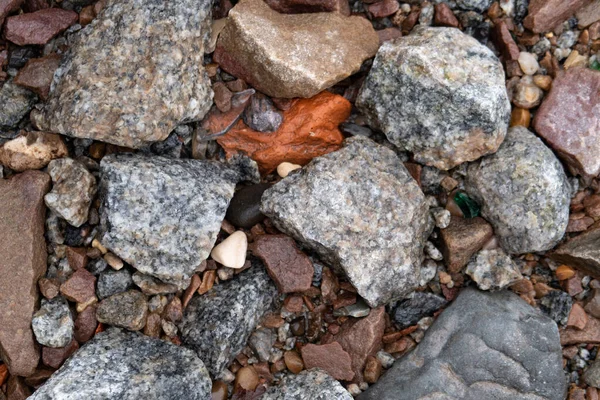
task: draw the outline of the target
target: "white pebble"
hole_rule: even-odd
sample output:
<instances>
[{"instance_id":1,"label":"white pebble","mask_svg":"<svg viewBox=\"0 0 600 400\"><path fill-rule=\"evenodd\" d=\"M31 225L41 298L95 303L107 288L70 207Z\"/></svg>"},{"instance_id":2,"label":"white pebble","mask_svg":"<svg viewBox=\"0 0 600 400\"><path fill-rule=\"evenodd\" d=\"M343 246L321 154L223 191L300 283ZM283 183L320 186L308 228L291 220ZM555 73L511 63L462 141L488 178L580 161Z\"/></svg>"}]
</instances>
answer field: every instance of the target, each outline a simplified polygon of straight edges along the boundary
<instances>
[{"instance_id":1,"label":"white pebble","mask_svg":"<svg viewBox=\"0 0 600 400\"><path fill-rule=\"evenodd\" d=\"M443 259L443 256L441 252L435 246L432 242L428 241L425 244L425 252L430 258L434 260L439 261Z\"/></svg>"},{"instance_id":2,"label":"white pebble","mask_svg":"<svg viewBox=\"0 0 600 400\"><path fill-rule=\"evenodd\" d=\"M451 213L447 210L443 208L439 207L436 207L431 210L433 216L435 220L435 223L438 228L443 229L447 228L449 226L451 219Z\"/></svg>"},{"instance_id":3,"label":"white pebble","mask_svg":"<svg viewBox=\"0 0 600 400\"><path fill-rule=\"evenodd\" d=\"M282 162L282 163L278 165L277 170L278 175L283 178L287 177L292 171L302 168L302 166L300 165L287 162Z\"/></svg>"},{"instance_id":4,"label":"white pebble","mask_svg":"<svg viewBox=\"0 0 600 400\"><path fill-rule=\"evenodd\" d=\"M236 231L212 249L211 254L212 259L225 266L230 268L239 269L243 267L246 259L247 246L248 244L246 234L242 231Z\"/></svg>"},{"instance_id":5,"label":"white pebble","mask_svg":"<svg viewBox=\"0 0 600 400\"><path fill-rule=\"evenodd\" d=\"M539 66L538 62L535 57L532 53L525 52L521 52L518 59L518 62L523 72L527 75L533 75L539 70Z\"/></svg>"},{"instance_id":6,"label":"white pebble","mask_svg":"<svg viewBox=\"0 0 600 400\"><path fill-rule=\"evenodd\" d=\"M353 396L357 396L362 392L357 384L353 383L349 385L348 384L347 391Z\"/></svg>"}]
</instances>

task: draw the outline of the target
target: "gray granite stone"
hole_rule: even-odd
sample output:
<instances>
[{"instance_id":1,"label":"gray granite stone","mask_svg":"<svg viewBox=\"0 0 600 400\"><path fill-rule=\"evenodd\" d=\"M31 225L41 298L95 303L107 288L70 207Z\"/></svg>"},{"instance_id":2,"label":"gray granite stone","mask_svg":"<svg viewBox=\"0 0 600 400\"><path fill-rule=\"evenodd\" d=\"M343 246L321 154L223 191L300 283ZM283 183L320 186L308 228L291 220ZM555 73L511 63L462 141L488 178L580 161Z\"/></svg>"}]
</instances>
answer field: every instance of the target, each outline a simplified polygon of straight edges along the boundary
<instances>
[{"instance_id":1,"label":"gray granite stone","mask_svg":"<svg viewBox=\"0 0 600 400\"><path fill-rule=\"evenodd\" d=\"M89 138L129 147L140 147L148 143L164 140L179 123L201 119L208 111L212 103L212 91L203 67L204 43L210 33L212 0L110 0L104 6L100 15L78 33L56 74L48 100L41 112L32 114L33 121L40 129L83 138Z\"/></svg>"},{"instance_id":2,"label":"gray granite stone","mask_svg":"<svg viewBox=\"0 0 600 400\"><path fill-rule=\"evenodd\" d=\"M553 290L539 300L539 306L541 310L558 324L565 325L567 324L569 315L573 304L573 298L567 293L560 290Z\"/></svg>"},{"instance_id":3,"label":"gray granite stone","mask_svg":"<svg viewBox=\"0 0 600 400\"><path fill-rule=\"evenodd\" d=\"M502 249L483 250L479 251L468 263L465 272L476 282L478 287L482 290L491 290L502 289L514 282L522 278L519 268L513 261Z\"/></svg>"},{"instance_id":4,"label":"gray granite stone","mask_svg":"<svg viewBox=\"0 0 600 400\"><path fill-rule=\"evenodd\" d=\"M418 28L409 36L386 42L379 49L372 68L363 85L357 99L356 105L368 118L371 125L383 131L391 142L402 149L413 152L417 162L445 170L467 161L473 161L484 155L495 152L504 139L510 117L510 105L505 87L505 78L502 65L493 52L473 38L454 28Z\"/></svg>"},{"instance_id":5,"label":"gray granite stone","mask_svg":"<svg viewBox=\"0 0 600 400\"><path fill-rule=\"evenodd\" d=\"M97 296L100 300L125 291L133 286L132 274L127 268L123 268L119 270L108 269L110 270L101 273L98 277L96 291Z\"/></svg>"},{"instance_id":6,"label":"gray granite stone","mask_svg":"<svg viewBox=\"0 0 600 400\"><path fill-rule=\"evenodd\" d=\"M296 375L290 374L285 376L278 385L269 387L260 400L353 400L352 396L339 382L332 378L322 370L315 368L307 371L303 371Z\"/></svg>"},{"instance_id":7,"label":"gray granite stone","mask_svg":"<svg viewBox=\"0 0 600 400\"><path fill-rule=\"evenodd\" d=\"M137 400L142 399L165 400L210 400L211 382L203 362L191 351L164 341L115 328L111 328L97 335L72 356L42 387L38 389L30 399L35 400Z\"/></svg>"},{"instance_id":8,"label":"gray granite stone","mask_svg":"<svg viewBox=\"0 0 600 400\"><path fill-rule=\"evenodd\" d=\"M373 386L359 396L360 400L382 400L452 399L475 400L489 399L500 400L563 400L566 396L567 382L562 369L562 357L558 329L554 322L530 306L510 291L484 292L468 287L462 291L454 302L444 311L427 331L424 338L412 352L395 362L394 366Z\"/></svg>"},{"instance_id":9,"label":"gray granite stone","mask_svg":"<svg viewBox=\"0 0 600 400\"><path fill-rule=\"evenodd\" d=\"M427 292L415 292L411 297L398 303L394 310L393 315L394 322L402 329L415 324L423 317L431 316L434 312L445 306L447 302L443 297Z\"/></svg>"},{"instance_id":10,"label":"gray granite stone","mask_svg":"<svg viewBox=\"0 0 600 400\"><path fill-rule=\"evenodd\" d=\"M317 252L324 260L344 271L350 281L372 308L410 293L418 286L424 243L432 228L425 196L394 152L366 138L357 136L346 140L345 145L341 150L315 159L300 171L289 176L263 193L261 211L274 221L275 226Z\"/></svg>"},{"instance_id":11,"label":"gray granite stone","mask_svg":"<svg viewBox=\"0 0 600 400\"><path fill-rule=\"evenodd\" d=\"M59 348L67 346L71 341L73 337L74 323L72 315L67 302L63 297L59 296L51 300L42 299L40 309L33 315L32 322L32 326L37 342L45 346L55 348Z\"/></svg>"},{"instance_id":12,"label":"gray granite stone","mask_svg":"<svg viewBox=\"0 0 600 400\"><path fill-rule=\"evenodd\" d=\"M553 248L564 235L569 218L570 187L562 165L550 149L532 133L523 127L515 127L510 129L504 142L497 152L470 165L465 183L466 190L481 206L481 215L492 224L495 234L504 250L513 254L543 251Z\"/></svg>"},{"instance_id":13,"label":"gray granite stone","mask_svg":"<svg viewBox=\"0 0 600 400\"><path fill-rule=\"evenodd\" d=\"M217 378L235 357L245 346L250 335L256 327L264 314L269 311L277 295L277 290L266 273L263 266L258 263L250 269L223 283L216 285L206 294L194 297L187 306L183 320L179 325L183 345L195 350L200 358L204 361L212 377Z\"/></svg>"},{"instance_id":14,"label":"gray granite stone","mask_svg":"<svg viewBox=\"0 0 600 400\"><path fill-rule=\"evenodd\" d=\"M10 129L15 127L31 109L37 100L37 96L32 92L13 83L13 81L9 79L0 89L0 130Z\"/></svg>"},{"instance_id":15,"label":"gray granite stone","mask_svg":"<svg viewBox=\"0 0 600 400\"><path fill-rule=\"evenodd\" d=\"M454 0L458 8L462 10L475 11L481 13L487 10L491 5L493 0Z\"/></svg>"},{"instance_id":16,"label":"gray granite stone","mask_svg":"<svg viewBox=\"0 0 600 400\"><path fill-rule=\"evenodd\" d=\"M124 292L115 294L103 300L98 304L96 312L96 317L99 322L128 329L134 331L141 330L145 325L148 312L148 305L146 297L143 293L135 290L131 290Z\"/></svg>"}]
</instances>

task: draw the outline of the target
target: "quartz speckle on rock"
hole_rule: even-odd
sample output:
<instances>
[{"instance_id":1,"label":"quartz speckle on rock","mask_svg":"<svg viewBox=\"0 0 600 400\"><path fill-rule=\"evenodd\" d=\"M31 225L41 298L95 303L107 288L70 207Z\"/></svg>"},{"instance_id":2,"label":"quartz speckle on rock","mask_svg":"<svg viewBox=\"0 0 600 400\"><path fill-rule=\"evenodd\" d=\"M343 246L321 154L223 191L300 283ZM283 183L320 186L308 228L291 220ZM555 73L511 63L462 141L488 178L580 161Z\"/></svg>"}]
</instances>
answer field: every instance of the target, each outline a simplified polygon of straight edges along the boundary
<instances>
[{"instance_id":1,"label":"quartz speckle on rock","mask_svg":"<svg viewBox=\"0 0 600 400\"><path fill-rule=\"evenodd\" d=\"M300 399L323 400L353 400L352 395L339 383L322 370L316 369L304 371L296 375L286 375L277 386L273 386L269 387L261 399L264 400L296 400Z\"/></svg>"},{"instance_id":2,"label":"quartz speckle on rock","mask_svg":"<svg viewBox=\"0 0 600 400\"><path fill-rule=\"evenodd\" d=\"M14 128L31 109L37 100L37 96L29 90L19 86L14 83L13 80L8 80L0 89L0 103L3 107L0 107L0 130Z\"/></svg>"},{"instance_id":3,"label":"quartz speckle on rock","mask_svg":"<svg viewBox=\"0 0 600 400\"><path fill-rule=\"evenodd\" d=\"M59 296L51 300L42 299L40 309L33 315L32 322L33 331L38 342L42 345L55 348L59 348L67 346L71 341L73 337L74 323L68 303L64 298Z\"/></svg>"},{"instance_id":4,"label":"quartz speckle on rock","mask_svg":"<svg viewBox=\"0 0 600 400\"><path fill-rule=\"evenodd\" d=\"M298 173L292 174L263 193L261 211L272 219L276 227L313 249L325 260L342 269L359 293L372 307L387 303L412 291L418 286L423 247L431 228L429 212L425 197L416 183L394 152L364 137L355 137L347 140L343 149L315 159Z\"/></svg>"},{"instance_id":5,"label":"quartz speckle on rock","mask_svg":"<svg viewBox=\"0 0 600 400\"><path fill-rule=\"evenodd\" d=\"M373 126L382 130L393 144L414 153L415 161L446 170L496 151L504 139L510 117L510 105L505 87L504 71L501 64L492 51L456 28L419 28L409 36L384 43L379 49L372 68L363 85L357 99L356 105L368 118Z\"/></svg>"},{"instance_id":6,"label":"quartz speckle on rock","mask_svg":"<svg viewBox=\"0 0 600 400\"><path fill-rule=\"evenodd\" d=\"M558 290L553 290L540 299L539 305L541 310L557 323L562 325L566 325L571 308L572 308L573 300L568 293Z\"/></svg>"},{"instance_id":7,"label":"quartz speckle on rock","mask_svg":"<svg viewBox=\"0 0 600 400\"><path fill-rule=\"evenodd\" d=\"M497 152L470 165L464 187L481 205L481 214L493 225L495 234L504 250L510 253L521 253L547 250L555 246L565 233L569 215L570 187L561 163L546 145L531 132L522 127L513 127L509 131L503 144Z\"/></svg>"},{"instance_id":8,"label":"quartz speckle on rock","mask_svg":"<svg viewBox=\"0 0 600 400\"><path fill-rule=\"evenodd\" d=\"M141 330L145 324L148 311L148 305L146 297L143 293L134 290L124 292L113 295L101 301L98 305L96 312L96 317L99 322L125 328L134 331Z\"/></svg>"},{"instance_id":9,"label":"quartz speckle on rock","mask_svg":"<svg viewBox=\"0 0 600 400\"><path fill-rule=\"evenodd\" d=\"M476 282L479 288L483 290L502 289L514 282L522 278L519 268L507 254L501 249L493 249L489 250L481 250L474 256L468 264L465 272Z\"/></svg>"},{"instance_id":10,"label":"quartz speckle on rock","mask_svg":"<svg viewBox=\"0 0 600 400\"><path fill-rule=\"evenodd\" d=\"M415 292L410 298L400 301L395 308L393 314L394 322L398 325L401 330L415 324L424 317L430 316L436 311L445 306L448 302L442 297L432 293L422 292Z\"/></svg>"}]
</instances>

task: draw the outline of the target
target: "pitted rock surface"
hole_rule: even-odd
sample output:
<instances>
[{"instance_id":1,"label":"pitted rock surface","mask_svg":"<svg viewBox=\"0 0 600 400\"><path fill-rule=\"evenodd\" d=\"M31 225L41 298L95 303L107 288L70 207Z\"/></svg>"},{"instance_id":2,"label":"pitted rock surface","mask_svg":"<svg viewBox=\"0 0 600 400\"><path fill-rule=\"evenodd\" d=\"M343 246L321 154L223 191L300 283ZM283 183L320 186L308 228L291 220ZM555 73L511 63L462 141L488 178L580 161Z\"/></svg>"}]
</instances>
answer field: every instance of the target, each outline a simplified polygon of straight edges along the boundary
<instances>
[{"instance_id":1,"label":"pitted rock surface","mask_svg":"<svg viewBox=\"0 0 600 400\"><path fill-rule=\"evenodd\" d=\"M332 378L323 371L318 369L312 369L307 371L303 371L296 375L286 375L278 385L269 387L261 399L264 400L296 400L300 399L323 400L353 400L352 395L337 381Z\"/></svg>"}]
</instances>

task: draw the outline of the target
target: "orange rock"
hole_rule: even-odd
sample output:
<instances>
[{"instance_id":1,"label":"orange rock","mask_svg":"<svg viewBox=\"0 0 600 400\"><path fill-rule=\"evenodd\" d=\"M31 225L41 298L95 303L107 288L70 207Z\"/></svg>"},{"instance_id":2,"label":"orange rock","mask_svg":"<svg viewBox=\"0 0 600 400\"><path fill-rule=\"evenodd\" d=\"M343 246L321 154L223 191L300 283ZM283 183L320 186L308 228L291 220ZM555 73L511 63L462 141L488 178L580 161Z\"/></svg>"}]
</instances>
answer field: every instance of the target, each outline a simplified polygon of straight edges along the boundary
<instances>
[{"instance_id":1,"label":"orange rock","mask_svg":"<svg viewBox=\"0 0 600 400\"><path fill-rule=\"evenodd\" d=\"M572 307L569 315L567 323L567 327L572 327L577 329L582 330L586 327L588 321L588 317L582 306L576 303Z\"/></svg>"},{"instance_id":2,"label":"orange rock","mask_svg":"<svg viewBox=\"0 0 600 400\"><path fill-rule=\"evenodd\" d=\"M304 165L314 158L338 150L344 138L337 126L349 117L351 110L351 103L341 96L325 91L309 99L298 99L289 110L283 112L283 122L278 130L272 133L265 133L251 130L241 120L226 134L216 140L224 148L228 157L238 152L244 152L258 163L262 173L270 173L282 162L286 161L297 164Z\"/></svg>"},{"instance_id":3,"label":"orange rock","mask_svg":"<svg viewBox=\"0 0 600 400\"><path fill-rule=\"evenodd\" d=\"M0 386L2 386L6 381L8 377L8 369L6 365L4 364L0 364Z\"/></svg>"}]
</instances>

